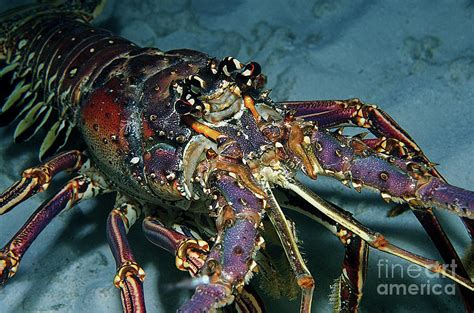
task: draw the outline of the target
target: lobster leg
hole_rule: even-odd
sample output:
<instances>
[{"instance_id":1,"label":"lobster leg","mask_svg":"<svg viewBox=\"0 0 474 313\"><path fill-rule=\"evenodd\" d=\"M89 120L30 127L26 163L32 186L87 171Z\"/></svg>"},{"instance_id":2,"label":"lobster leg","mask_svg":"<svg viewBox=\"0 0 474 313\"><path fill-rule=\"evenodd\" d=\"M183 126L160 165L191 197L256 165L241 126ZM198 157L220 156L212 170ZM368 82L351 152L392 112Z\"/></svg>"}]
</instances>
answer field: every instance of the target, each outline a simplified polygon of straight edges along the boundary
<instances>
[{"instance_id":1,"label":"lobster leg","mask_svg":"<svg viewBox=\"0 0 474 313\"><path fill-rule=\"evenodd\" d=\"M143 281L145 277L145 273L141 267L136 263L127 239L126 235L129 229L134 223L141 212L139 205L129 201L121 196L117 196L115 208L110 212L107 223L107 236L110 247L116 262L117 272L114 281L114 285L120 290L123 308L124 312L129 313L136 313L146 312L143 290Z\"/></svg>"},{"instance_id":2,"label":"lobster leg","mask_svg":"<svg viewBox=\"0 0 474 313\"><path fill-rule=\"evenodd\" d=\"M199 285L196 289L194 295L180 308L179 312L205 312L225 305L231 302L234 297L232 293L240 291L252 275L252 271L256 266L253 256L261 241L258 235L258 230L261 219L261 214L265 205L264 201L265 193L260 190L258 194L252 190L258 186L251 188L244 183L243 189L242 182L233 177L243 173L236 173L227 168L227 170L217 170L212 173L212 186L226 199L220 202L226 204L218 206L217 231L216 240L200 274L209 276L209 283Z\"/></svg>"},{"instance_id":3,"label":"lobster leg","mask_svg":"<svg viewBox=\"0 0 474 313\"><path fill-rule=\"evenodd\" d=\"M189 272L192 277L196 276L203 266L209 252L209 248L208 243L200 239L198 235L185 226L175 224L170 228L164 226L155 216L147 216L143 222L143 227L144 233L148 240L154 244L162 248L176 256L176 265L178 269ZM235 297L234 305L238 307L241 312L250 312L255 313L264 312L264 306L259 296L249 287L245 286L241 293Z\"/></svg>"},{"instance_id":4,"label":"lobster leg","mask_svg":"<svg viewBox=\"0 0 474 313\"><path fill-rule=\"evenodd\" d=\"M22 179L16 182L0 195L0 215L7 212L20 203L39 192L45 191L48 187L53 177L58 173L65 170L73 171L79 169L87 159L84 154L76 150L65 152L54 157L41 165L27 169L22 174Z\"/></svg>"},{"instance_id":5,"label":"lobster leg","mask_svg":"<svg viewBox=\"0 0 474 313\"><path fill-rule=\"evenodd\" d=\"M340 230L341 235L340 237L345 246L345 253L342 268L342 273L333 286L334 295L331 299L334 304L335 308L341 312L358 312L359 306L362 296L362 290L364 283L367 269L368 253L368 244L359 237L353 235L353 233L342 230Z\"/></svg>"},{"instance_id":6,"label":"lobster leg","mask_svg":"<svg viewBox=\"0 0 474 313\"><path fill-rule=\"evenodd\" d=\"M296 277L298 284L302 290L302 295L300 308L300 312L311 312L311 306L315 283L311 274L307 268L299 250L295 237L288 224L288 222L278 203L269 187L265 189L269 197L269 205L270 207L266 212L278 235L281 243L291 267Z\"/></svg>"},{"instance_id":7,"label":"lobster leg","mask_svg":"<svg viewBox=\"0 0 474 313\"><path fill-rule=\"evenodd\" d=\"M472 192L448 185L443 179L432 175L431 171L418 163L394 157L383 160L370 154L366 145L356 137L346 141L343 136L332 136L324 131L316 131L313 139L317 142L317 154L323 164L332 164L324 170L330 174L346 169L350 169L350 180L358 191L365 183L381 191L384 199L389 200L396 193L415 207L425 207L426 209L413 211L415 215L432 239L446 263L451 263L453 259L457 266L458 274L468 278L469 276L455 250L443 230L432 210L429 206L433 205L446 208L462 216L472 224L473 220L468 220L474 207L474 196ZM467 310L472 309L474 299L471 292L461 288L462 293ZM413 185L417 185L416 190L408 191ZM406 197L401 195L406 191Z\"/></svg>"},{"instance_id":8,"label":"lobster leg","mask_svg":"<svg viewBox=\"0 0 474 313\"><path fill-rule=\"evenodd\" d=\"M318 126L324 128L336 127L345 124L353 125L369 129L375 136L380 137L393 138L407 146L411 152L415 152L426 164L430 163L421 150L411 137L386 113L378 108L374 105L366 104L357 99L350 99L346 100L326 100L304 101L296 101L278 102L277 104L284 107L289 110L294 111L294 116L317 122Z\"/></svg>"},{"instance_id":9,"label":"lobster leg","mask_svg":"<svg viewBox=\"0 0 474 313\"><path fill-rule=\"evenodd\" d=\"M378 139L368 139L364 141L367 145L380 152L387 153L391 155L398 155L402 157L410 154L418 159L422 162L430 167L430 173L434 176L444 180L440 173L430 164L432 164L412 138L386 113L375 106L363 103L358 99L351 99L347 100L330 100L298 101L278 102L278 105L282 106L294 112L294 116L317 122L319 126L324 128L335 127L345 124L350 124L369 129ZM436 217L428 211L425 213L416 214L417 218L426 230L439 249L441 254L449 254L450 259L459 259L445 235ZM474 238L474 221L461 217L471 238ZM441 228L441 232L437 231ZM462 267L461 263L458 264Z\"/></svg>"},{"instance_id":10,"label":"lobster leg","mask_svg":"<svg viewBox=\"0 0 474 313\"><path fill-rule=\"evenodd\" d=\"M293 210L306 216L324 226L336 236L338 237L345 248L344 260L342 266L342 273L333 286L333 293L330 298L334 305L335 311L342 312L357 312L359 307L362 296L362 289L364 285L366 275L368 256L368 246L366 242L318 211L309 209L307 204L291 192L283 192L279 190L274 190L275 197L282 207ZM331 204L341 211L343 210L331 202Z\"/></svg>"},{"instance_id":11,"label":"lobster leg","mask_svg":"<svg viewBox=\"0 0 474 313\"><path fill-rule=\"evenodd\" d=\"M474 284L470 279L464 278L437 261L425 258L402 249L390 243L380 234L372 231L357 221L351 216L340 211L325 201L315 194L309 189L300 183L295 181L286 180L281 186L286 189L290 189L311 204L315 208L359 237L372 247L376 249L399 257L434 272L442 275L474 292Z\"/></svg>"},{"instance_id":12,"label":"lobster leg","mask_svg":"<svg viewBox=\"0 0 474 313\"><path fill-rule=\"evenodd\" d=\"M426 210L428 211L412 210L412 211L435 245L445 263L453 262L457 266L456 269L457 273L462 276L468 278L470 277L464 265L451 242L444 231L435 214L431 209ZM470 312L474 311L474 292L470 291L462 286L458 285L460 291L462 296L466 311L466 312ZM472 221L466 218L462 218L472 238L474 228L469 228L469 225L473 225Z\"/></svg>"},{"instance_id":13,"label":"lobster leg","mask_svg":"<svg viewBox=\"0 0 474 313\"><path fill-rule=\"evenodd\" d=\"M0 251L0 285L5 284L17 271L21 259L29 247L40 233L52 220L57 214L66 209L70 208L81 201L94 197L100 193L106 191L103 187L96 183L86 176L81 175L69 181L55 196L43 203L33 214L20 230L16 234Z\"/></svg>"},{"instance_id":14,"label":"lobster leg","mask_svg":"<svg viewBox=\"0 0 474 313\"><path fill-rule=\"evenodd\" d=\"M418 159L430 167L430 173L434 176L444 180L438 171L434 168L429 160L414 141L389 115L375 106L366 104L357 99L347 100L330 100L299 102L285 102L279 103L291 110L295 110L295 115L305 119L316 121L320 127L336 127L348 123L369 129L377 138L363 140L366 144L376 151L399 157L406 157ZM443 229L432 209L430 208L424 211L412 211L431 239L445 262L455 262L459 274L465 277L469 276L463 264ZM474 294L460 286L462 295L467 311L472 311L474 307ZM472 239L474 236L474 221L464 217L460 217ZM408 207L401 205L402 209Z\"/></svg>"},{"instance_id":15,"label":"lobster leg","mask_svg":"<svg viewBox=\"0 0 474 313\"><path fill-rule=\"evenodd\" d=\"M429 208L423 211L417 210L411 210L433 242L443 259L446 263L455 262L458 274L465 277L470 277L462 262L432 209ZM376 151L395 156L402 157L407 154L406 148L397 139L381 137L381 138L363 140L367 145ZM474 311L474 294L461 286L459 286L467 312ZM474 232L474 222L466 218L460 217L472 239ZM389 216L397 211L402 211L395 214L396 215L409 209L407 204L397 205L390 213L389 211ZM432 168L432 174L441 179L443 179L439 173Z\"/></svg>"},{"instance_id":16,"label":"lobster leg","mask_svg":"<svg viewBox=\"0 0 474 313\"><path fill-rule=\"evenodd\" d=\"M209 246L207 242L196 237L198 235L193 233L187 227L178 225L173 225L172 228L167 227L160 222L156 217L148 216L143 220L143 230L146 238L151 242L169 252L175 254L176 258L176 266L179 270L188 271L192 276L196 276L204 264L205 261L209 252Z\"/></svg>"}]
</instances>

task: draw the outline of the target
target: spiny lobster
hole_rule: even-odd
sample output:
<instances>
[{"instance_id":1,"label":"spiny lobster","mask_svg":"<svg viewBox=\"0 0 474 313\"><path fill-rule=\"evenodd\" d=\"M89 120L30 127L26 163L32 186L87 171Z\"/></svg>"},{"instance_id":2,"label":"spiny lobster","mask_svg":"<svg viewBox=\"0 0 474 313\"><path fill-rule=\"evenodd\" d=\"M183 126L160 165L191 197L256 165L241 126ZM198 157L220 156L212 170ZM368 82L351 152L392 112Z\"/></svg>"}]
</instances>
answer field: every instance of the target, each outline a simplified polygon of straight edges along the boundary
<instances>
[{"instance_id":1,"label":"spiny lobster","mask_svg":"<svg viewBox=\"0 0 474 313\"><path fill-rule=\"evenodd\" d=\"M15 141L26 141L50 120L55 120L40 149L40 159L53 156L41 165L24 171L23 177L0 196L0 213L5 213L27 198L46 189L54 175L65 170L79 173L54 196L43 204L5 247L1 250L0 265L2 284L15 274L21 258L34 239L59 212L89 198L108 192L117 192L116 204L108 218L108 240L117 263L117 273L114 283L120 290L125 311L145 311L142 286L144 272L135 260L125 235L139 216L144 215L143 228L149 241L175 254L177 268L191 272L199 284L193 297L181 307L181 312L208 311L233 302L240 311L261 311L257 296L244 286L258 267L265 267L264 251L259 251L271 226L276 231L302 293L301 312L310 312L314 281L300 254L293 227L283 214L280 205L299 211L328 227L344 244L346 251L343 273L338 280L336 306L339 311L357 311L364 279L369 246L396 255L446 276L459 283L467 310L472 310L472 283L432 212L431 206L448 209L461 216L471 234L474 195L469 191L448 185L410 137L385 113L375 106L365 104L356 99L337 101L273 102L263 88L265 80L257 63L243 64L231 57L218 60L199 52L188 50L163 51L138 47L124 39L92 27L88 23L97 13L98 3L31 6L2 15L1 54L2 65L1 76L2 86L10 86L0 117L3 125L21 117L15 132ZM423 258L392 245L381 235L365 227L344 210L322 199L294 179L298 169L314 180L317 175L331 176L359 190L363 187L371 187L380 191L383 198L408 204L437 244L447 263L454 259L458 267L454 273L437 262ZM75 127L86 143L86 149L53 154L63 147ZM351 137L329 130L344 124L366 128L376 136L369 139L362 135ZM309 203L302 203L296 195L300 196Z\"/></svg>"}]
</instances>

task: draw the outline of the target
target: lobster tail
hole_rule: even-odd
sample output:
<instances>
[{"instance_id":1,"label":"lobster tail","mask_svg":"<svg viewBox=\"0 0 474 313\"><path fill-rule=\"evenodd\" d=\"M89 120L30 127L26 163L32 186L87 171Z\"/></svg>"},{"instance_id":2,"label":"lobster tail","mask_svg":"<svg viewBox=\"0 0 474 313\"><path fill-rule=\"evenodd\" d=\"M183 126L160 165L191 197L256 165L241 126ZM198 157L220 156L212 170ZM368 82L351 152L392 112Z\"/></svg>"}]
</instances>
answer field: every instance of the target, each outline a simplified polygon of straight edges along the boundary
<instances>
[{"instance_id":1,"label":"lobster tail","mask_svg":"<svg viewBox=\"0 0 474 313\"><path fill-rule=\"evenodd\" d=\"M0 127L19 119L14 136L15 142L22 142L31 139L50 119L53 124L45 138L40 150L40 159L50 156L67 142L68 137L76 123L76 117L81 98L93 82L95 77L111 59L103 54L117 54L129 52L133 46L129 41L113 36L107 31L94 29L88 24L103 8L105 1L90 0L82 1L43 1L35 5L25 6L6 12L0 16L0 79L3 87L0 96L4 101L0 113Z\"/></svg>"}]
</instances>

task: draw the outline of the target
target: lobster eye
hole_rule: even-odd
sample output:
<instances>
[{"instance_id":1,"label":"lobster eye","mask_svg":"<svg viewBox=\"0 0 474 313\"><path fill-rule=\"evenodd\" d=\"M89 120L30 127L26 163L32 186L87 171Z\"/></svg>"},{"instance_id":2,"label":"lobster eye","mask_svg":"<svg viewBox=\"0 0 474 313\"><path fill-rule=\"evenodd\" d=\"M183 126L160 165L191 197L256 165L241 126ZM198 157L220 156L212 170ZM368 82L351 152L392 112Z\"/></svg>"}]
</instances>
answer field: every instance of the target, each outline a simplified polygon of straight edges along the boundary
<instances>
[{"instance_id":1,"label":"lobster eye","mask_svg":"<svg viewBox=\"0 0 474 313\"><path fill-rule=\"evenodd\" d=\"M180 99L175 102L175 111L182 115L190 114L192 111L192 104L181 99Z\"/></svg>"},{"instance_id":2,"label":"lobster eye","mask_svg":"<svg viewBox=\"0 0 474 313\"><path fill-rule=\"evenodd\" d=\"M189 84L192 86L194 86L201 89L205 89L206 87L206 82L200 77L196 75L192 75L188 77Z\"/></svg>"},{"instance_id":3,"label":"lobster eye","mask_svg":"<svg viewBox=\"0 0 474 313\"><path fill-rule=\"evenodd\" d=\"M206 82L200 77L196 75L191 75L179 83L178 82L175 90L180 94L180 98L175 103L175 109L179 114L184 115L193 113L197 113L202 111L204 107L199 97L206 86Z\"/></svg>"},{"instance_id":4,"label":"lobster eye","mask_svg":"<svg viewBox=\"0 0 474 313\"><path fill-rule=\"evenodd\" d=\"M254 84L253 83L257 77L261 74L261 67L258 63L254 62L251 62L246 65L242 72L237 74L235 79L238 84L243 85L250 87Z\"/></svg>"}]
</instances>

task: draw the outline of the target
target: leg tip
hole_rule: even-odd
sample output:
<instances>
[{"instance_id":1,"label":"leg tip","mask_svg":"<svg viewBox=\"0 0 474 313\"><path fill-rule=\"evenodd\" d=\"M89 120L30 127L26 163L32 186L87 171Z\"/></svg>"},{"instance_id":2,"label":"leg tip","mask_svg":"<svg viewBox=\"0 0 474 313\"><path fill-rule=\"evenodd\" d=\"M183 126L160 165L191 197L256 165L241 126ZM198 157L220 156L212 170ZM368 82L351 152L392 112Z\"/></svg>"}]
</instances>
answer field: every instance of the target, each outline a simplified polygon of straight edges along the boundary
<instances>
[{"instance_id":1,"label":"leg tip","mask_svg":"<svg viewBox=\"0 0 474 313\"><path fill-rule=\"evenodd\" d=\"M121 288L129 278L136 279L137 279L142 282L144 281L145 277L145 273L144 271L137 263L133 262L126 262L120 266L117 271L117 273L114 278L114 284L117 288Z\"/></svg>"},{"instance_id":2,"label":"leg tip","mask_svg":"<svg viewBox=\"0 0 474 313\"><path fill-rule=\"evenodd\" d=\"M14 276L17 270L19 261L18 262L18 258L14 256L11 252L6 253L2 251L0 251L0 285L5 285L10 278Z\"/></svg>"}]
</instances>

